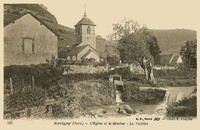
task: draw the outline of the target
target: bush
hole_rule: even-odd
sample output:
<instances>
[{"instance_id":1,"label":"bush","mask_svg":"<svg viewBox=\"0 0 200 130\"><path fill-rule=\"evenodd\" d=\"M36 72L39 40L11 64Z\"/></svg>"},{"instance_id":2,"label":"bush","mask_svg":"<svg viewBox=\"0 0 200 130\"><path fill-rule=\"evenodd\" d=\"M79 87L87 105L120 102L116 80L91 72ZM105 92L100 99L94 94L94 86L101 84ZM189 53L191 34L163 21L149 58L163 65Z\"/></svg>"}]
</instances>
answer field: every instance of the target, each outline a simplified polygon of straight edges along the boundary
<instances>
[{"instance_id":1,"label":"bush","mask_svg":"<svg viewBox=\"0 0 200 130\"><path fill-rule=\"evenodd\" d=\"M13 83L16 83L20 85L21 87L22 79L24 80L24 84L29 85L33 84L32 83L32 76L34 77L35 85L42 88L47 89L53 85L55 85L57 84L59 79L61 78L62 74L62 70L59 68L53 67L52 65L48 64L41 64L37 65L32 65L28 66L24 65L15 65L4 67L4 81L9 80L10 76L13 80Z\"/></svg>"},{"instance_id":2,"label":"bush","mask_svg":"<svg viewBox=\"0 0 200 130\"><path fill-rule=\"evenodd\" d=\"M164 90L156 89L152 89L140 90L139 87L134 86L134 84L126 84L125 83L124 88L122 99L123 101L135 103L137 102L138 104L138 102L148 104L157 104L163 101L165 94L166 91Z\"/></svg>"},{"instance_id":3,"label":"bush","mask_svg":"<svg viewBox=\"0 0 200 130\"><path fill-rule=\"evenodd\" d=\"M25 91L23 91L16 93L15 92L12 96L11 94L8 101L7 99L8 108L13 109L22 110L26 108L38 106L43 105L45 102L46 98L45 94L46 95L44 90L40 88L32 87L33 88L29 88Z\"/></svg>"},{"instance_id":4,"label":"bush","mask_svg":"<svg viewBox=\"0 0 200 130\"><path fill-rule=\"evenodd\" d=\"M58 61L59 65L77 65L81 66L82 65L86 66L89 65L93 65L94 67L99 66L104 66L107 64L104 62L94 62L90 59L85 59L81 61L69 60L65 60L59 59Z\"/></svg>"},{"instance_id":5,"label":"bush","mask_svg":"<svg viewBox=\"0 0 200 130\"><path fill-rule=\"evenodd\" d=\"M197 70L195 69L189 69L191 70L183 69L176 69L172 70L154 70L154 76L157 77L164 79L196 79L197 74Z\"/></svg>"},{"instance_id":6,"label":"bush","mask_svg":"<svg viewBox=\"0 0 200 130\"><path fill-rule=\"evenodd\" d=\"M173 105L168 106L166 110L167 110L167 116L183 117L189 116L196 117L197 115L197 98L196 96L192 96L188 98L185 98L182 100L176 103L171 104Z\"/></svg>"}]
</instances>

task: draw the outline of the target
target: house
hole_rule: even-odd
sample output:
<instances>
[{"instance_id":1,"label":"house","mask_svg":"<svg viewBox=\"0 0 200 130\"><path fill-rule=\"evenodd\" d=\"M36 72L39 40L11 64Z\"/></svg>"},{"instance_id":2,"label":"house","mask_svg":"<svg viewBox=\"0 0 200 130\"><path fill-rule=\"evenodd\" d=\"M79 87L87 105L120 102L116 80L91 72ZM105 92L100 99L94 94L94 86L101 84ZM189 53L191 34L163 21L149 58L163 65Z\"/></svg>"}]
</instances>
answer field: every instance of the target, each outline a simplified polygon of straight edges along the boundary
<instances>
[{"instance_id":1,"label":"house","mask_svg":"<svg viewBox=\"0 0 200 130\"><path fill-rule=\"evenodd\" d=\"M87 45L79 46L73 46L71 49L70 53L68 55L68 60L77 60L82 61L80 60L88 59L92 60L93 58L93 60L98 62L100 61L100 57L98 53L95 51L93 47L91 47L88 43Z\"/></svg>"},{"instance_id":2,"label":"house","mask_svg":"<svg viewBox=\"0 0 200 130\"><path fill-rule=\"evenodd\" d=\"M161 58L159 65L158 65L153 68L158 69L177 69L175 68L180 67L183 62L181 56L180 55L172 54L162 54L160 60Z\"/></svg>"},{"instance_id":3,"label":"house","mask_svg":"<svg viewBox=\"0 0 200 130\"><path fill-rule=\"evenodd\" d=\"M68 53L66 53L66 58L69 60L81 61L86 59L91 60L97 62L101 61L100 60L100 55L97 53L96 48L96 43L95 26L96 26L94 22L93 22L87 17L86 13L85 13L83 18L74 26L75 28L75 34L76 44L71 47Z\"/></svg>"},{"instance_id":4,"label":"house","mask_svg":"<svg viewBox=\"0 0 200 130\"><path fill-rule=\"evenodd\" d=\"M38 19L34 14L30 12L26 12L26 13L19 15L18 16L8 20L4 20L4 32L4 64L5 66L12 65L26 65L44 63L46 62L46 59L50 59L53 57L52 56L57 58L58 56L58 36L53 32L51 28L45 24L42 20Z\"/></svg>"}]
</instances>

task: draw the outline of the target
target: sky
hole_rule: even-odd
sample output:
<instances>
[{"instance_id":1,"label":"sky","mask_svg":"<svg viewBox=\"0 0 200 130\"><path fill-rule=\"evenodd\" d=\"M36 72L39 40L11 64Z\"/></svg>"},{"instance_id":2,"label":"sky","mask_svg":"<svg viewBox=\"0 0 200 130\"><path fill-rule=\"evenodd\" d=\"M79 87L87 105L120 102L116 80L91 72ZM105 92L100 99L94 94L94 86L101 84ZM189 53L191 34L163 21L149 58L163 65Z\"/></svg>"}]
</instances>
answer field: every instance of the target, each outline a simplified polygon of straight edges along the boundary
<instances>
[{"instance_id":1,"label":"sky","mask_svg":"<svg viewBox=\"0 0 200 130\"><path fill-rule=\"evenodd\" d=\"M54 1L40 0L33 0L30 2L40 3L45 5L48 9L57 19L58 23L59 23L68 27L74 28L74 25L83 17L85 8L83 7L86 3L86 9L87 15L96 25L96 34L105 37L112 32L112 24L120 22L125 19L133 19L141 24L145 24L148 28L153 29L173 29L180 28L191 29L196 30L199 25L200 21L198 18L199 6L198 8L199 3L198 0L58 0Z\"/></svg>"}]
</instances>

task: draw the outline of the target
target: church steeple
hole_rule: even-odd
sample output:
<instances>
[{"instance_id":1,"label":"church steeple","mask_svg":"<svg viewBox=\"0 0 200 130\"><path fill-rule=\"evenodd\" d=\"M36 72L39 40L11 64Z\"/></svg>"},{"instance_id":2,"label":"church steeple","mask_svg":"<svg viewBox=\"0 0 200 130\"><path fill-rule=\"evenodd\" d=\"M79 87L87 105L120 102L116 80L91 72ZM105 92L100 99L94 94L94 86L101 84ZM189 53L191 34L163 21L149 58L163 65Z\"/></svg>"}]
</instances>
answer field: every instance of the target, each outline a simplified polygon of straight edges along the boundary
<instances>
[{"instance_id":1,"label":"church steeple","mask_svg":"<svg viewBox=\"0 0 200 130\"><path fill-rule=\"evenodd\" d=\"M87 17L86 10L86 4L84 4L84 17Z\"/></svg>"},{"instance_id":2,"label":"church steeple","mask_svg":"<svg viewBox=\"0 0 200 130\"><path fill-rule=\"evenodd\" d=\"M84 17L74 26L75 28L75 34L76 40L76 44L79 44L79 46L85 45L89 45L88 44L94 48L95 50L96 48L96 43L95 28L96 24L90 20L87 16L86 11L86 4L85 6L84 13Z\"/></svg>"}]
</instances>

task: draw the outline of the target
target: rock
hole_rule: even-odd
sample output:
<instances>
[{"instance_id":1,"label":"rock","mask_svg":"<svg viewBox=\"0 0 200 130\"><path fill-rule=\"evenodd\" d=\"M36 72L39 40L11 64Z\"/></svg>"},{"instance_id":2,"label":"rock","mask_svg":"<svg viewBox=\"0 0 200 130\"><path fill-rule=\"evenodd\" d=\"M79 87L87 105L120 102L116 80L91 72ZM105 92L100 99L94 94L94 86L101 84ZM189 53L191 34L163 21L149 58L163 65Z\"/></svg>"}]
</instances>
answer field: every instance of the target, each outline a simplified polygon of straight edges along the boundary
<instances>
[{"instance_id":1,"label":"rock","mask_svg":"<svg viewBox=\"0 0 200 130\"><path fill-rule=\"evenodd\" d=\"M103 114L107 113L107 111L105 110L103 110Z\"/></svg>"},{"instance_id":2,"label":"rock","mask_svg":"<svg viewBox=\"0 0 200 130\"><path fill-rule=\"evenodd\" d=\"M98 117L103 117L103 114L99 114Z\"/></svg>"},{"instance_id":3,"label":"rock","mask_svg":"<svg viewBox=\"0 0 200 130\"><path fill-rule=\"evenodd\" d=\"M122 105L124 106L120 106L118 110L118 113L126 115L135 114L136 112L136 111L132 109L129 105Z\"/></svg>"},{"instance_id":4,"label":"rock","mask_svg":"<svg viewBox=\"0 0 200 130\"><path fill-rule=\"evenodd\" d=\"M91 110L89 114L90 116L95 118L99 117L103 117L104 114L108 112L107 111L101 108L100 108L96 110Z\"/></svg>"},{"instance_id":5,"label":"rock","mask_svg":"<svg viewBox=\"0 0 200 130\"><path fill-rule=\"evenodd\" d=\"M123 105L124 110L129 114L132 114L133 110L129 105Z\"/></svg>"},{"instance_id":6,"label":"rock","mask_svg":"<svg viewBox=\"0 0 200 130\"><path fill-rule=\"evenodd\" d=\"M121 114L127 115L127 113L124 109L120 109L118 112Z\"/></svg>"}]
</instances>

